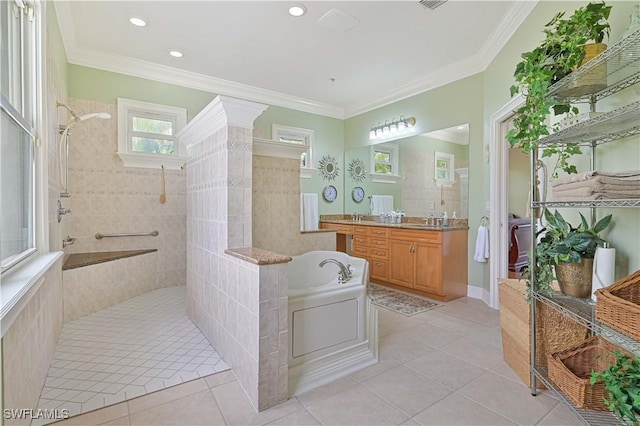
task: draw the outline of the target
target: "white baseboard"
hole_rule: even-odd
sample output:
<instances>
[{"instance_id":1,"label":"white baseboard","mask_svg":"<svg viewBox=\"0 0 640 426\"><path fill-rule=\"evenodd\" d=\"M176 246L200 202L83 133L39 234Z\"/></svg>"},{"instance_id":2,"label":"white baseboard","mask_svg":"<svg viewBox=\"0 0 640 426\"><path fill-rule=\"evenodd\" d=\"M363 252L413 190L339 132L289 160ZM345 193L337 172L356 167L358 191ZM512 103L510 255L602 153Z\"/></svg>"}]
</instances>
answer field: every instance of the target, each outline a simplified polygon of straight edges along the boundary
<instances>
[{"instance_id":1,"label":"white baseboard","mask_svg":"<svg viewBox=\"0 0 640 426\"><path fill-rule=\"evenodd\" d=\"M490 307L490 297L489 293L485 288L468 285L467 290L467 297L483 300L482 301Z\"/></svg>"}]
</instances>

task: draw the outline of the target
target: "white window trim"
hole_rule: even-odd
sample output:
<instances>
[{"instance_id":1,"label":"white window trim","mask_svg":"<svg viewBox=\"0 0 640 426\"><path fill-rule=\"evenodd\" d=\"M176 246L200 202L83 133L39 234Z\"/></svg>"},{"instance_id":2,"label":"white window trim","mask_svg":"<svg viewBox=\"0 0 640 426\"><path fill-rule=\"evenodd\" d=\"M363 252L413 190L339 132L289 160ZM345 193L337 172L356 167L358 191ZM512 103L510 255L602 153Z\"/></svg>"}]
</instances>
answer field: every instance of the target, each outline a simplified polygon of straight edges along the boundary
<instances>
[{"instance_id":1,"label":"white window trim","mask_svg":"<svg viewBox=\"0 0 640 426\"><path fill-rule=\"evenodd\" d=\"M163 105L121 98L117 98L118 122L118 155L122 160L125 167L153 168L157 168L163 165L166 169L175 170L181 169L187 160L186 151L186 146L176 138L175 143L176 154L172 155L168 155L132 152L131 139L129 132L129 115L130 111L139 111L148 114L160 114L165 116L169 115L174 117L176 125L173 136L175 137L180 130L186 125L186 109L182 108Z\"/></svg>"},{"instance_id":2,"label":"white window trim","mask_svg":"<svg viewBox=\"0 0 640 426\"><path fill-rule=\"evenodd\" d=\"M371 166L371 173L372 181L376 183L380 183L395 184L400 180L401 176L397 173L398 169L399 159L399 146L396 144L390 144L387 143L383 144L378 144L371 146L370 154ZM392 169L397 172L395 173L375 173L375 153L376 150L381 151L386 151L390 153L390 157Z\"/></svg>"},{"instance_id":3,"label":"white window trim","mask_svg":"<svg viewBox=\"0 0 640 426\"><path fill-rule=\"evenodd\" d=\"M444 187L451 187L455 185L455 173L454 166L455 158L453 154L440 152L435 152L434 159L434 181L437 186ZM447 173L449 177L454 179L441 179L437 178L437 174L438 170L437 164L439 160L447 161Z\"/></svg>"},{"instance_id":4,"label":"white window trim","mask_svg":"<svg viewBox=\"0 0 640 426\"><path fill-rule=\"evenodd\" d=\"M46 76L46 61L43 62L46 31L44 20L47 2L37 0L28 2L33 8L36 21L35 48L36 61L35 66L35 90L37 94L35 104L36 113L35 125L36 135L34 151L35 171L34 211L35 223L35 248L30 251L30 255L21 262L2 274L0 289L0 335L4 335L38 289L44 275L63 255L62 251L49 252L48 199L48 184L47 143L42 143L39 135L43 134L42 129L48 129L52 126L57 127L54 117L44 116L44 76Z\"/></svg>"},{"instance_id":5,"label":"white window trim","mask_svg":"<svg viewBox=\"0 0 640 426\"><path fill-rule=\"evenodd\" d=\"M310 166L304 167L300 167L300 178L311 178L316 169L313 165L313 160L314 130L302 128L287 126L276 124L272 124L272 140L276 142L280 143L280 134L285 134L299 136L305 139L305 150L308 154L307 163ZM302 151L298 157L299 158L304 151Z\"/></svg>"}]
</instances>

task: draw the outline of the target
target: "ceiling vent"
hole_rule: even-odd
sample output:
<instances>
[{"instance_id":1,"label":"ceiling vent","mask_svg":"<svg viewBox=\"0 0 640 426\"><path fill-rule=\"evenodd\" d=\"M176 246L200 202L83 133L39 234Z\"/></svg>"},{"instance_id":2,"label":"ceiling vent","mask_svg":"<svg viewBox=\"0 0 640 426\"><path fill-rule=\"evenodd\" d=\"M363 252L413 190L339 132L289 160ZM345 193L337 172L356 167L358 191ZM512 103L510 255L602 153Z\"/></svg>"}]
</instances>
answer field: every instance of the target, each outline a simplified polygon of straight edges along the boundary
<instances>
[{"instance_id":1,"label":"ceiling vent","mask_svg":"<svg viewBox=\"0 0 640 426\"><path fill-rule=\"evenodd\" d=\"M449 0L419 0L419 3L426 8L433 10L447 2Z\"/></svg>"},{"instance_id":2,"label":"ceiling vent","mask_svg":"<svg viewBox=\"0 0 640 426\"><path fill-rule=\"evenodd\" d=\"M345 33L353 28L359 24L359 21L350 15L340 10L336 9L331 9L321 17L317 20L318 24L324 27L341 33Z\"/></svg>"}]
</instances>

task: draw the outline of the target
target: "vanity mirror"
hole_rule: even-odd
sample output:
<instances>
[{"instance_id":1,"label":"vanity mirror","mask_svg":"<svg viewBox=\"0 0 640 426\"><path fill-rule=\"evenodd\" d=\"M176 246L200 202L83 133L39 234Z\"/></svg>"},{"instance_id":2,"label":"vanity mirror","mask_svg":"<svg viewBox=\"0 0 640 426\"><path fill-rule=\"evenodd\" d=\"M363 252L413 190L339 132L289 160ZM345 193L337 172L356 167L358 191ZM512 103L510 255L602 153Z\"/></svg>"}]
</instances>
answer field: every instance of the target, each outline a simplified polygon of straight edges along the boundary
<instances>
[{"instance_id":1,"label":"vanity mirror","mask_svg":"<svg viewBox=\"0 0 640 426\"><path fill-rule=\"evenodd\" d=\"M446 211L450 215L455 211L459 218L468 218L468 158L469 128L468 124L461 125L395 140L397 167L396 173L390 173L388 179L383 179L380 173L372 174L368 173L363 180L358 182L357 187L349 187L345 180L344 209L345 214L357 213L368 214L371 207L365 195L362 202L357 202L354 191L359 187L366 196L379 195L391 195L393 199L393 209L403 209L407 216L427 217L430 213L437 216ZM376 145L346 150L344 161L348 171L354 160L371 158ZM436 185L436 176L445 180L448 185ZM366 170L374 170L374 165L365 164ZM438 165L443 166L438 171Z\"/></svg>"}]
</instances>

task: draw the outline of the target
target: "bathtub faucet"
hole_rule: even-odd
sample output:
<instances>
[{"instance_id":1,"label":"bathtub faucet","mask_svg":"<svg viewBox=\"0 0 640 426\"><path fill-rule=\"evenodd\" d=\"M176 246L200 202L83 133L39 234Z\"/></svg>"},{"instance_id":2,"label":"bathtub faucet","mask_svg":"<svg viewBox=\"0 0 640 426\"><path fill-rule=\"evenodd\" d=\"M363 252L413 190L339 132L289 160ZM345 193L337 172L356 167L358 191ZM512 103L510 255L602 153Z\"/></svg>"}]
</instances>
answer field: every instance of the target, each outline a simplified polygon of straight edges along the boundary
<instances>
[{"instance_id":1,"label":"bathtub faucet","mask_svg":"<svg viewBox=\"0 0 640 426\"><path fill-rule=\"evenodd\" d=\"M349 265L345 265L335 259L331 258L322 261L319 265L321 267L328 263L333 263L337 265L340 269L338 276L339 283L348 282L352 277L352 273Z\"/></svg>"}]
</instances>

